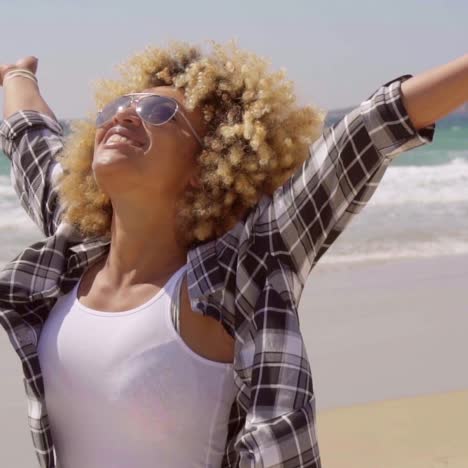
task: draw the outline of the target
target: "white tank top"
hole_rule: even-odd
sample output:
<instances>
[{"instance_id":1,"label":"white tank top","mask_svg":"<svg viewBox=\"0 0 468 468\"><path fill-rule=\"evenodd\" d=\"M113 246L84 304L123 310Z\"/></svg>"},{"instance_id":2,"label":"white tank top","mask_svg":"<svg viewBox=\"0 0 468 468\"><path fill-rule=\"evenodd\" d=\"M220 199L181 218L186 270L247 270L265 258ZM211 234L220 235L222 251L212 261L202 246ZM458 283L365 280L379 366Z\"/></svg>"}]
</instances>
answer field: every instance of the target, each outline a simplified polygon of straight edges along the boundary
<instances>
[{"instance_id":1,"label":"white tank top","mask_svg":"<svg viewBox=\"0 0 468 468\"><path fill-rule=\"evenodd\" d=\"M232 364L212 361L197 354L188 347L176 331L171 318L171 301L178 305L181 280L186 269L186 264L173 275L162 289L147 302L133 309L121 312L108 312L93 310L80 303L77 297L78 283L71 292L58 298L43 327L38 345L38 353L44 381L46 405L59 468L123 468L136 467L141 468L220 467L226 442L228 417L235 393Z\"/></svg>"}]
</instances>

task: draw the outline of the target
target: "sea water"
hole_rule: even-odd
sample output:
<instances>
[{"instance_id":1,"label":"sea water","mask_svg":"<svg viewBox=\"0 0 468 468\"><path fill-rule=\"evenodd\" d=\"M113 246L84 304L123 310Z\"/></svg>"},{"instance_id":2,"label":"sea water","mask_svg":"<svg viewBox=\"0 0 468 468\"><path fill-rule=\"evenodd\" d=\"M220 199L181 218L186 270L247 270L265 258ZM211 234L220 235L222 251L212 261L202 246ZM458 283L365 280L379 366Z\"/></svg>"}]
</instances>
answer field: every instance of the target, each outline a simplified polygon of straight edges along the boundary
<instances>
[{"instance_id":1,"label":"sea water","mask_svg":"<svg viewBox=\"0 0 468 468\"><path fill-rule=\"evenodd\" d=\"M370 201L352 221L319 262L331 264L414 257L432 257L440 255L454 255L468 252L468 118L461 116L442 120L437 123L434 139L432 143L398 155L391 163ZM10 163L4 154L0 154L0 208L2 215L0 219L0 266L12 259L27 246L44 237L22 209L10 182Z\"/></svg>"}]
</instances>

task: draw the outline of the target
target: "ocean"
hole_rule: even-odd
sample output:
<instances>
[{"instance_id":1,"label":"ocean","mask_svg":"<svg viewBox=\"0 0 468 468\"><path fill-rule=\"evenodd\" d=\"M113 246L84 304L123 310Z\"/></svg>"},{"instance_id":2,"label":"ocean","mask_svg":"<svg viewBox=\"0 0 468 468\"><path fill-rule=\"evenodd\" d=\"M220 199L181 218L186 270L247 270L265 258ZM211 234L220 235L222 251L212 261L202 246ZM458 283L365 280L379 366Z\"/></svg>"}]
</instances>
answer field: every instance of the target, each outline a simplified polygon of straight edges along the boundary
<instances>
[{"instance_id":1,"label":"ocean","mask_svg":"<svg viewBox=\"0 0 468 468\"><path fill-rule=\"evenodd\" d=\"M354 219L321 259L321 263L332 265L341 265L358 262L382 261L400 258L430 257L468 253L468 115L451 116L438 122L433 143L401 154L391 163L368 205ZM0 220L0 264L15 258L27 245L42 239L42 235L21 207L11 184L9 173L10 161L0 152L0 209L3 214Z\"/></svg>"}]
</instances>

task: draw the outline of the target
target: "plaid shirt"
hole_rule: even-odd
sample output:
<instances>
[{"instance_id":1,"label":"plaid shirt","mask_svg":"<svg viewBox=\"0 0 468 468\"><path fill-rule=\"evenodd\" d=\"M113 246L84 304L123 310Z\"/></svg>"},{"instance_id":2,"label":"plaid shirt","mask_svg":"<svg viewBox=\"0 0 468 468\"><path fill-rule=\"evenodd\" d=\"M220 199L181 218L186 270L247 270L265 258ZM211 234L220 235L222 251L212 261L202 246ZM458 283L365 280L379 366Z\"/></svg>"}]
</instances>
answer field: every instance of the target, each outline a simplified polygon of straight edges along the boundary
<instances>
[{"instance_id":1,"label":"plaid shirt","mask_svg":"<svg viewBox=\"0 0 468 468\"><path fill-rule=\"evenodd\" d=\"M298 306L303 288L310 271L352 219L367 204L392 159L399 153L432 141L435 123L416 132L401 101L400 84L413 75L403 75L379 87L373 94L334 125L326 129L310 148L310 156L272 196L263 196L245 219L221 237L193 248L187 253L189 297L193 311L219 320L235 339L234 375L237 392L229 417L228 433L222 467L261 468L271 467L298 468L320 468L321 464L317 440L315 400L311 371L300 328ZM63 129L57 121L41 113L26 110L17 112L0 125L0 144L11 161L11 179L22 206L46 237L33 244L4 266L0 274L0 321L21 361L24 374L23 380L28 403L28 421L40 468L55 468L57 463L44 398L44 387L37 352L37 345L42 326L58 297L71 291L87 267L108 253L111 242L100 237L81 239L70 225L60 221L61 207L54 182L62 167L54 158L63 148Z\"/></svg>"}]
</instances>

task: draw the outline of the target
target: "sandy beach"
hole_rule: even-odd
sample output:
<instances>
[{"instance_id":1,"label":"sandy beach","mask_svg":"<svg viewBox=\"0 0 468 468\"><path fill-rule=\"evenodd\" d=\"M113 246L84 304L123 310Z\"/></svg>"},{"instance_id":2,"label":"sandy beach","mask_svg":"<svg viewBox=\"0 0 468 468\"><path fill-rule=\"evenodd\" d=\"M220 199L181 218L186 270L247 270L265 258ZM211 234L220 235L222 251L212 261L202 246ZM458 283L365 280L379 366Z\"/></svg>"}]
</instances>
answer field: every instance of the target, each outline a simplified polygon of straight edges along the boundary
<instances>
[{"instance_id":1,"label":"sandy beach","mask_svg":"<svg viewBox=\"0 0 468 468\"><path fill-rule=\"evenodd\" d=\"M453 256L370 263L334 265L321 262L310 274L299 307L301 326L313 373L318 413L318 433L324 468L459 468L468 466L468 375L465 367L468 350L468 255ZM4 467L26 468L37 466L26 418L26 402L21 379L20 364L3 331L0 335L0 367L2 378L2 398L0 402L0 451Z\"/></svg>"},{"instance_id":2,"label":"sandy beach","mask_svg":"<svg viewBox=\"0 0 468 468\"><path fill-rule=\"evenodd\" d=\"M318 416L318 434L324 468L464 468L468 467L468 391L414 397L353 406L349 408L320 412Z\"/></svg>"}]
</instances>

